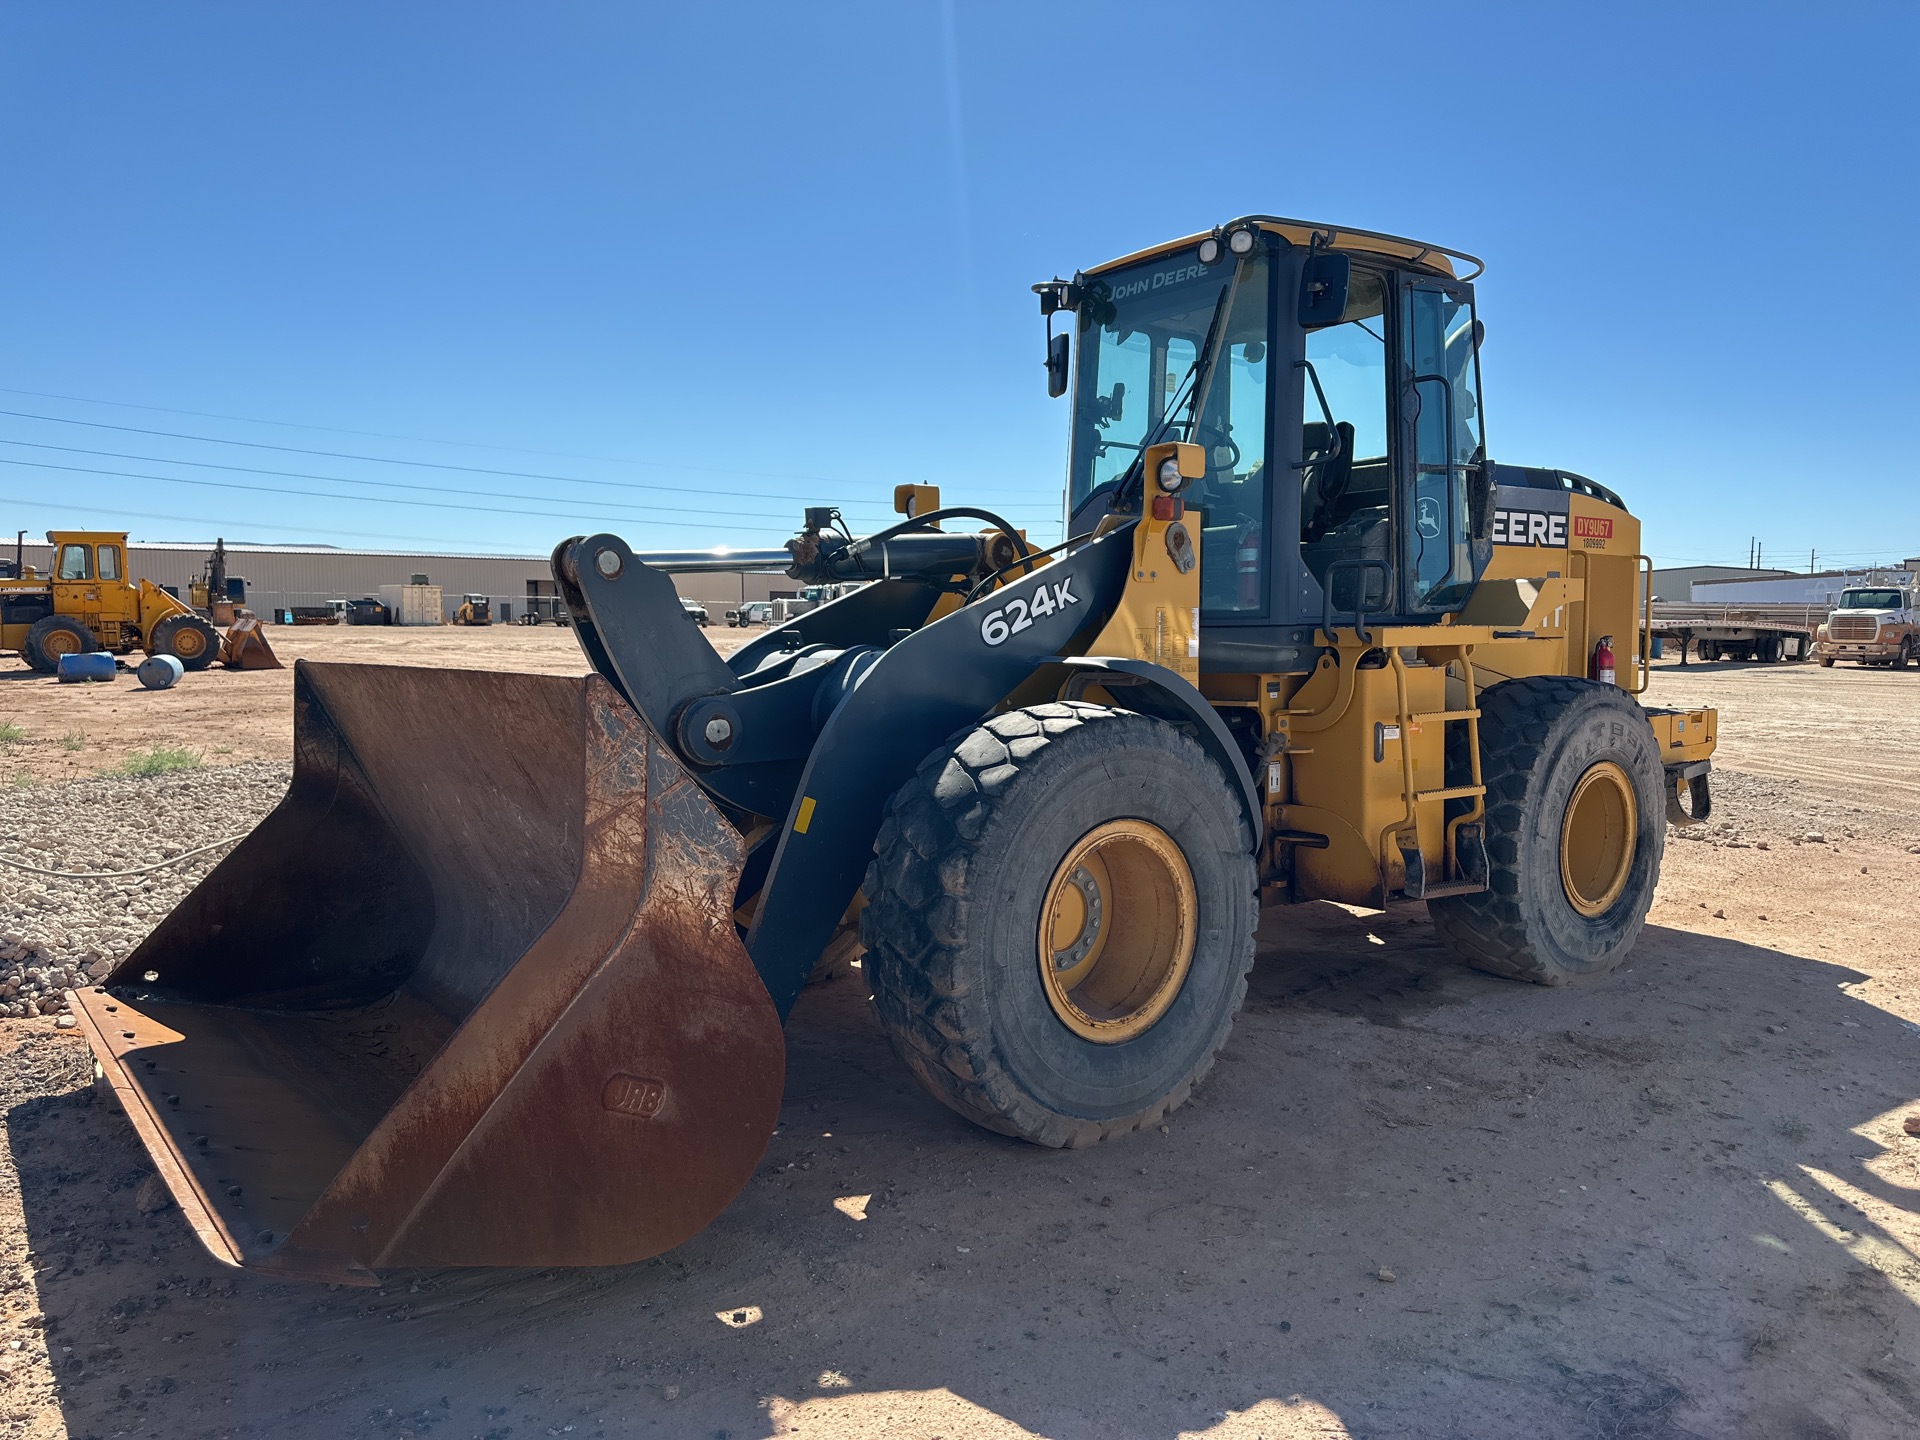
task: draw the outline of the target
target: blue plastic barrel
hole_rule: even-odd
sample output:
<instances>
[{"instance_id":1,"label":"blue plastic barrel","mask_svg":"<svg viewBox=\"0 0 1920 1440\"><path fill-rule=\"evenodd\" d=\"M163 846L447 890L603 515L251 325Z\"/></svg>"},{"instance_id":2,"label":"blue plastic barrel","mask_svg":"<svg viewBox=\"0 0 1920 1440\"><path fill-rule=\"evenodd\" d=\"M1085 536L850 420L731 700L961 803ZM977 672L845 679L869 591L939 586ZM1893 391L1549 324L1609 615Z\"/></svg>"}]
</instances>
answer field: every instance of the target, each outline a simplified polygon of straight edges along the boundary
<instances>
[{"instance_id":1,"label":"blue plastic barrel","mask_svg":"<svg viewBox=\"0 0 1920 1440\"><path fill-rule=\"evenodd\" d=\"M114 681L117 671L114 655L103 651L60 655L58 659L58 680L63 683L93 681Z\"/></svg>"},{"instance_id":2,"label":"blue plastic barrel","mask_svg":"<svg viewBox=\"0 0 1920 1440\"><path fill-rule=\"evenodd\" d=\"M152 690L163 690L172 687L185 674L185 667L179 659L169 654L150 655L137 667L136 675L141 685Z\"/></svg>"}]
</instances>

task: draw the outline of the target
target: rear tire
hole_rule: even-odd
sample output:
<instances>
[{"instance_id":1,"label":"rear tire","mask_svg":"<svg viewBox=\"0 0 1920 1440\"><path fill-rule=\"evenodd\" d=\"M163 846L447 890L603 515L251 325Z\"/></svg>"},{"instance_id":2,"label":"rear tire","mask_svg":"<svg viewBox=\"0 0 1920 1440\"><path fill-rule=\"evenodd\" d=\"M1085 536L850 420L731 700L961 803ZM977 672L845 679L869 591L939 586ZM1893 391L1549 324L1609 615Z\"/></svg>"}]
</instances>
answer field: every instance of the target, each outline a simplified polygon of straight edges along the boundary
<instances>
[{"instance_id":1,"label":"rear tire","mask_svg":"<svg viewBox=\"0 0 1920 1440\"><path fill-rule=\"evenodd\" d=\"M24 639L22 654L29 666L40 673L51 674L57 672L60 656L68 654L93 653L102 648L90 629L81 622L68 616L48 615L41 618L30 627Z\"/></svg>"},{"instance_id":2,"label":"rear tire","mask_svg":"<svg viewBox=\"0 0 1920 1440\"><path fill-rule=\"evenodd\" d=\"M219 635L213 626L197 615L180 616L176 615L163 620L155 625L147 648L150 654L172 655L189 671L204 670L212 663L220 647Z\"/></svg>"},{"instance_id":3,"label":"rear tire","mask_svg":"<svg viewBox=\"0 0 1920 1440\"><path fill-rule=\"evenodd\" d=\"M891 800L865 884L864 967L882 1028L905 1063L942 1103L988 1129L1052 1147L1080 1147L1133 1131L1181 1105L1211 1066L1245 994L1258 916L1253 843L1239 802L1201 747L1168 724L1134 713L1078 702L1058 702L996 715L929 757Z\"/></svg>"},{"instance_id":4,"label":"rear tire","mask_svg":"<svg viewBox=\"0 0 1920 1440\"><path fill-rule=\"evenodd\" d=\"M1485 691L1480 699L1490 890L1428 902L1436 929L1462 959L1477 969L1553 986L1611 971L1632 950L1652 902L1665 842L1664 778L1656 740L1641 708L1617 687L1566 677L1533 677L1504 682Z\"/></svg>"}]
</instances>

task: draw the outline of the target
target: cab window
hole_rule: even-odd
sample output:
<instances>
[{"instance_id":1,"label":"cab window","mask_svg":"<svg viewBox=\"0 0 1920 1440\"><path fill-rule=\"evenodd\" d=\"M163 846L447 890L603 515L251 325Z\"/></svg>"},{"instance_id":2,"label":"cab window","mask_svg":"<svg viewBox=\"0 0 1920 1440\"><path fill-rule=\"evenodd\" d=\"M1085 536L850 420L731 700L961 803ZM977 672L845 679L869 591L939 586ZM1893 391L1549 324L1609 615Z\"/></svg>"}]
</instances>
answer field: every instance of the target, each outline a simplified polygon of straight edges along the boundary
<instances>
[{"instance_id":1,"label":"cab window","mask_svg":"<svg viewBox=\"0 0 1920 1440\"><path fill-rule=\"evenodd\" d=\"M121 577L120 552L118 545L102 545L98 547L98 578L103 581L118 581Z\"/></svg>"},{"instance_id":2,"label":"cab window","mask_svg":"<svg viewBox=\"0 0 1920 1440\"><path fill-rule=\"evenodd\" d=\"M1338 323L1308 332L1304 340L1308 384L1303 391L1300 549L1307 568L1323 587L1334 575L1333 598L1338 609L1351 610L1359 603L1375 610L1386 605L1392 509L1392 467L1389 418L1388 288L1385 274L1357 266L1353 270L1348 306Z\"/></svg>"},{"instance_id":3,"label":"cab window","mask_svg":"<svg viewBox=\"0 0 1920 1440\"><path fill-rule=\"evenodd\" d=\"M61 547L55 578L62 581L87 581L93 578L90 547L82 544L66 544Z\"/></svg>"}]
</instances>

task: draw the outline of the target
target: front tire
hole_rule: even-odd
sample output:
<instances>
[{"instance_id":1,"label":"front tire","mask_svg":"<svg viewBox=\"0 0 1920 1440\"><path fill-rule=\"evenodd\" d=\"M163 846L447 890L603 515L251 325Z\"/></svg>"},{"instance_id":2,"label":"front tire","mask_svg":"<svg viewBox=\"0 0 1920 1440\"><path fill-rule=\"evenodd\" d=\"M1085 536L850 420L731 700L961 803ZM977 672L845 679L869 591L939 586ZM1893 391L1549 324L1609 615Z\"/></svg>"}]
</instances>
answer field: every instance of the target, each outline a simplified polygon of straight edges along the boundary
<instances>
[{"instance_id":1,"label":"front tire","mask_svg":"<svg viewBox=\"0 0 1920 1440\"><path fill-rule=\"evenodd\" d=\"M1665 841L1664 777L1656 739L1639 705L1617 687L1566 677L1532 677L1505 682L1482 693L1480 706L1490 877L1487 892L1432 900L1428 906L1438 932L1467 963L1494 974L1553 986L1608 972L1629 954L1644 924L1658 877Z\"/></svg>"},{"instance_id":2,"label":"front tire","mask_svg":"<svg viewBox=\"0 0 1920 1440\"><path fill-rule=\"evenodd\" d=\"M892 799L867 876L863 963L882 1028L905 1063L941 1102L986 1128L1052 1147L1082 1147L1153 1123L1185 1101L1224 1043L1245 992L1258 916L1253 843L1240 804L1201 747L1171 726L1142 715L1079 702L1058 702L996 715L929 757Z\"/></svg>"},{"instance_id":3,"label":"front tire","mask_svg":"<svg viewBox=\"0 0 1920 1440\"><path fill-rule=\"evenodd\" d=\"M218 652L220 643L218 632L207 621L196 615L176 615L161 621L154 627L148 648L150 654L173 656L188 671L203 671L212 663Z\"/></svg>"},{"instance_id":4,"label":"front tire","mask_svg":"<svg viewBox=\"0 0 1920 1440\"><path fill-rule=\"evenodd\" d=\"M68 616L47 615L34 622L24 638L22 653L30 668L41 673L51 674L57 671L60 658L68 654L92 653L102 649L97 639L85 624Z\"/></svg>"}]
</instances>

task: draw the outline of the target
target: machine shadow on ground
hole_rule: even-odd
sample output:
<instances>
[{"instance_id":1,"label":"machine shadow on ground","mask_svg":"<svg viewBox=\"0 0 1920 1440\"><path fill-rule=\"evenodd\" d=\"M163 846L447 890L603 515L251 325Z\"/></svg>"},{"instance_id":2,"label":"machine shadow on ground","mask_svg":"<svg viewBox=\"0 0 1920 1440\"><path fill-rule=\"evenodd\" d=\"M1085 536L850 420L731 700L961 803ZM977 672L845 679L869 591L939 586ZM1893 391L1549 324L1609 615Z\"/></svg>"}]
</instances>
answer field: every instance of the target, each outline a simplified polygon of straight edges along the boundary
<instances>
[{"instance_id":1,"label":"machine shadow on ground","mask_svg":"<svg viewBox=\"0 0 1920 1440\"><path fill-rule=\"evenodd\" d=\"M1089 1152L1045 1152L978 1131L925 1097L884 1045L853 970L807 992L792 1024L784 1121L749 1189L708 1231L672 1254L621 1270L404 1273L376 1291L275 1284L216 1267L189 1238L177 1210L142 1215L135 1200L149 1167L119 1111L88 1086L84 1049L43 1033L21 1047L58 1055L70 1078L6 1114L62 1413L70 1436L519 1436L1018 1435L1892 1435L1920 1426L1920 1272L1904 1246L1920 1194L1892 1136L1915 1090L1916 1027L1848 996L1856 971L1679 930L1650 929L1624 971L1598 984L1556 991L1489 980L1454 964L1417 905L1371 916L1314 906L1268 913L1248 1006L1215 1072L1168 1125Z\"/></svg>"}]
</instances>

